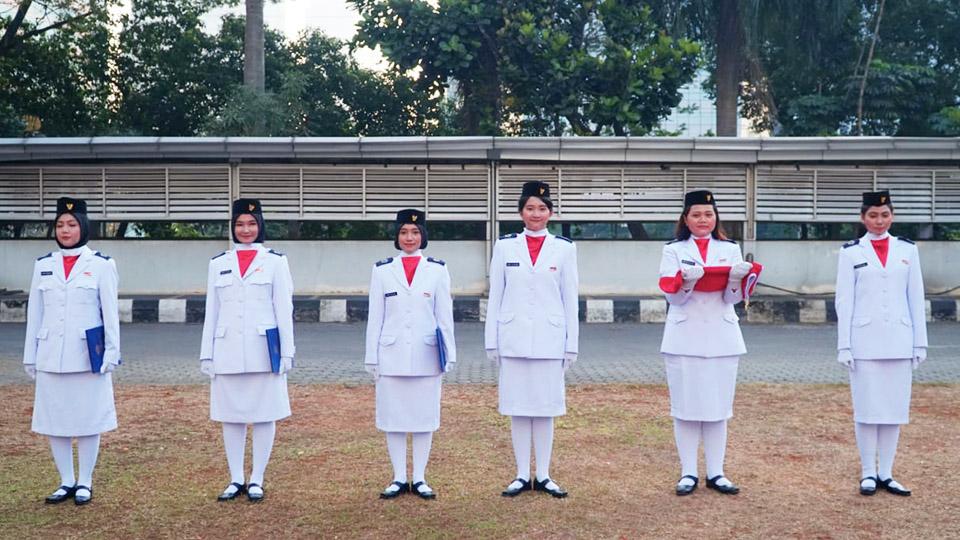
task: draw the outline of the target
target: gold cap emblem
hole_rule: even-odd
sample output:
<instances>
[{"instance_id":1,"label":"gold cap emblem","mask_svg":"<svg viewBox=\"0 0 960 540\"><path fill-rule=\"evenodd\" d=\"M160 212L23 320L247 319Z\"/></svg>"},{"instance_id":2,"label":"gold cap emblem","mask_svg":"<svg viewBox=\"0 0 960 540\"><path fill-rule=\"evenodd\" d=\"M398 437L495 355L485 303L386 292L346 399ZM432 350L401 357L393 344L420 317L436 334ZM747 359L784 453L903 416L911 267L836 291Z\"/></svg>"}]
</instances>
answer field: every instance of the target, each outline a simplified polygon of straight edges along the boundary
<instances>
[{"instance_id":1,"label":"gold cap emblem","mask_svg":"<svg viewBox=\"0 0 960 540\"><path fill-rule=\"evenodd\" d=\"M545 188L541 187L539 189L539 194L542 195L544 194L545 190Z\"/></svg>"},{"instance_id":2,"label":"gold cap emblem","mask_svg":"<svg viewBox=\"0 0 960 540\"><path fill-rule=\"evenodd\" d=\"M880 199L880 203L883 204L887 203L886 202L886 196L881 195Z\"/></svg>"},{"instance_id":3,"label":"gold cap emblem","mask_svg":"<svg viewBox=\"0 0 960 540\"><path fill-rule=\"evenodd\" d=\"M74 204L72 203L66 203L65 207L66 205L67 210L72 210L74 206Z\"/></svg>"},{"instance_id":4,"label":"gold cap emblem","mask_svg":"<svg viewBox=\"0 0 960 540\"><path fill-rule=\"evenodd\" d=\"M248 210L252 212L253 211L255 210L256 206L255 204L249 204L248 206Z\"/></svg>"},{"instance_id":5,"label":"gold cap emblem","mask_svg":"<svg viewBox=\"0 0 960 540\"><path fill-rule=\"evenodd\" d=\"M418 216L416 214L412 214L411 217L412 222L416 222Z\"/></svg>"},{"instance_id":6,"label":"gold cap emblem","mask_svg":"<svg viewBox=\"0 0 960 540\"><path fill-rule=\"evenodd\" d=\"M712 200L712 196L711 194L707 194L706 196L706 200L709 202L713 201Z\"/></svg>"}]
</instances>

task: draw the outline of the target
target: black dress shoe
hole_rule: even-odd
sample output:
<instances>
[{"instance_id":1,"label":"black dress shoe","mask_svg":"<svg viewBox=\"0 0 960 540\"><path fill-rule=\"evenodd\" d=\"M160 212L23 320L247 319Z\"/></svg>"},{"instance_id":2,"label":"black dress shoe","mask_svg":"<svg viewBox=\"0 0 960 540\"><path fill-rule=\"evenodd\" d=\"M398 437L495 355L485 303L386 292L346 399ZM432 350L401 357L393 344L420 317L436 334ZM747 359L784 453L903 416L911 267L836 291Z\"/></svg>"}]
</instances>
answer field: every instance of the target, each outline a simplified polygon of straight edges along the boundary
<instances>
[{"instance_id":1,"label":"black dress shoe","mask_svg":"<svg viewBox=\"0 0 960 540\"><path fill-rule=\"evenodd\" d=\"M878 479L875 477L866 477L861 479L859 491L861 495L867 496L871 496L876 494L877 490ZM863 482L867 480L872 480L874 483L873 487L864 487Z\"/></svg>"},{"instance_id":2,"label":"black dress shoe","mask_svg":"<svg viewBox=\"0 0 960 540\"><path fill-rule=\"evenodd\" d=\"M717 483L720 479L725 478L723 475L719 475L712 478L708 478L706 484L708 488L713 489L723 494L729 494L731 495L739 493L739 487L731 483L730 485L718 485Z\"/></svg>"},{"instance_id":3,"label":"black dress shoe","mask_svg":"<svg viewBox=\"0 0 960 540\"><path fill-rule=\"evenodd\" d=\"M676 495L680 496L684 496L692 494L696 489L699 482L698 477L690 475L686 475L681 477L676 487ZM681 485L679 482L686 478L693 480L693 485Z\"/></svg>"},{"instance_id":4,"label":"black dress shoe","mask_svg":"<svg viewBox=\"0 0 960 540\"><path fill-rule=\"evenodd\" d=\"M228 485L228 489L231 485L237 489L234 492L230 494L227 493L226 489L217 498L218 502L230 501L242 495L245 491L245 485L238 483L234 482Z\"/></svg>"},{"instance_id":5,"label":"black dress shoe","mask_svg":"<svg viewBox=\"0 0 960 540\"><path fill-rule=\"evenodd\" d=\"M520 478L516 478L511 484L518 481L521 485L520 487L515 489L511 489L509 485L503 492L502 490L502 496L510 497L514 497L518 495L522 492L532 490L530 481Z\"/></svg>"},{"instance_id":6,"label":"black dress shoe","mask_svg":"<svg viewBox=\"0 0 960 540\"><path fill-rule=\"evenodd\" d=\"M257 503L263 500L265 495L263 487L256 483L252 483L247 485L246 489L247 497L250 502ZM250 489L254 487L260 488L258 493L252 493Z\"/></svg>"},{"instance_id":7,"label":"black dress shoe","mask_svg":"<svg viewBox=\"0 0 960 540\"><path fill-rule=\"evenodd\" d=\"M901 487L897 487L890 484L894 482L893 477L885 480L879 480L879 485L884 488L888 492L900 496L911 496L911 490Z\"/></svg>"},{"instance_id":8,"label":"black dress shoe","mask_svg":"<svg viewBox=\"0 0 960 540\"><path fill-rule=\"evenodd\" d=\"M420 486L426 486L425 482L417 482L412 485L411 491L418 496L423 499L435 499L436 495L434 491L427 486L426 490L422 491L418 490Z\"/></svg>"},{"instance_id":9,"label":"black dress shoe","mask_svg":"<svg viewBox=\"0 0 960 540\"><path fill-rule=\"evenodd\" d=\"M547 477L545 480L535 480L533 489L539 491L543 491L556 498L564 498L569 494L557 484ZM549 488L547 485L552 482L557 488Z\"/></svg>"},{"instance_id":10,"label":"black dress shoe","mask_svg":"<svg viewBox=\"0 0 960 540\"><path fill-rule=\"evenodd\" d=\"M91 502L92 498L92 488L85 486L79 485L75 487L74 496L74 501L77 506L85 505ZM82 489L88 491L88 495L83 495L79 493Z\"/></svg>"},{"instance_id":11,"label":"black dress shoe","mask_svg":"<svg viewBox=\"0 0 960 540\"><path fill-rule=\"evenodd\" d=\"M76 491L76 486L72 486L61 485L53 494L45 498L45 504L57 504L65 501L73 497ZM62 490L66 493L57 496L56 491Z\"/></svg>"},{"instance_id":12,"label":"black dress shoe","mask_svg":"<svg viewBox=\"0 0 960 540\"><path fill-rule=\"evenodd\" d=\"M390 486L396 486L400 489L395 490L385 489L380 495L380 499L391 499L397 497L402 494L410 491L410 485L405 482L393 481Z\"/></svg>"}]
</instances>

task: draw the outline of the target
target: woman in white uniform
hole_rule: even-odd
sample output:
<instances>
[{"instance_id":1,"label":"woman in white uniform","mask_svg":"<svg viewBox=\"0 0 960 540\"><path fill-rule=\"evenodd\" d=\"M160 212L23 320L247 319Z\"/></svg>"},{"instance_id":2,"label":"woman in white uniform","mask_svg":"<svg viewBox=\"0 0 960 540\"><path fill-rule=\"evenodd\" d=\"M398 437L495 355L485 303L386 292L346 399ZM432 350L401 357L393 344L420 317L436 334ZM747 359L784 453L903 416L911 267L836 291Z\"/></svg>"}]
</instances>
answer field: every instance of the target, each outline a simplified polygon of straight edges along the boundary
<instances>
[{"instance_id":1,"label":"woman in white uniform","mask_svg":"<svg viewBox=\"0 0 960 540\"><path fill-rule=\"evenodd\" d=\"M439 428L442 373L451 369L456 357L450 277L444 261L421 255L428 243L424 212L405 208L396 214L397 230L394 246L399 252L396 256L379 261L373 266L369 294L369 308L366 333L364 367L376 380L376 427L386 433L387 448L393 467L393 481L379 496L384 499L391 499L410 491L424 499L433 499L436 495L425 479L425 471L432 444L433 433ZM412 438L413 460L412 487L407 480L407 434Z\"/></svg>"},{"instance_id":2,"label":"woman in white uniform","mask_svg":"<svg viewBox=\"0 0 960 540\"><path fill-rule=\"evenodd\" d=\"M55 234L60 250L40 257L35 263L28 303L27 326L23 362L27 374L36 381L32 430L48 437L56 466L60 474L60 486L45 502L54 505L72 498L77 506L92 501L92 478L98 455L101 433L116 429L117 423L111 373L121 361L119 346L118 275L113 259L87 247L90 227L84 200L63 197L57 200ZM72 438L77 440L79 479L74 474Z\"/></svg>"},{"instance_id":3,"label":"woman in white uniform","mask_svg":"<svg viewBox=\"0 0 960 540\"><path fill-rule=\"evenodd\" d=\"M908 496L912 492L893 479L892 471L901 425L908 423L913 369L926 359L927 342L924 288L917 248L913 241L892 236L887 232L894 219L893 206L888 191L863 193L861 220L867 232L860 238L844 244L839 253L835 303L838 322L838 361L849 368L856 438L860 453L862 470L859 492L864 495L875 495L878 486L895 495Z\"/></svg>"},{"instance_id":4,"label":"woman in white uniform","mask_svg":"<svg viewBox=\"0 0 960 540\"><path fill-rule=\"evenodd\" d=\"M713 194L708 191L693 191L685 195L684 208L677 225L676 238L664 246L660 267L660 287L665 293L669 306L661 348L665 363L670 397L671 415L674 419L675 438L681 465L681 477L675 489L677 495L690 495L698 485L698 452L701 439L704 447L708 487L725 494L736 494L740 489L726 477L723 470L727 437L727 422L732 416L739 356L746 352L734 306L744 298L743 281L755 266L743 261L739 246L725 236Z\"/></svg>"},{"instance_id":5,"label":"woman in white uniform","mask_svg":"<svg viewBox=\"0 0 960 540\"><path fill-rule=\"evenodd\" d=\"M553 213L549 184L533 181L524 184L517 208L525 227L522 233L502 235L494 247L490 269L489 295L485 324L485 347L488 358L499 365L499 413L511 416L511 431L517 470L516 477L501 494L512 497L531 489L545 492L561 499L568 494L550 478L549 470L552 454L555 417L566 414L564 373L578 357L578 277L576 248L571 239L549 234L546 227ZM536 477L531 486L530 480L531 439L535 451Z\"/></svg>"},{"instance_id":6,"label":"woman in white uniform","mask_svg":"<svg viewBox=\"0 0 960 540\"><path fill-rule=\"evenodd\" d=\"M224 445L232 481L219 496L218 501L232 500L245 492L250 502L258 502L264 498L263 477L273 447L277 421L291 415L287 386L287 373L292 369L295 352L293 329L292 279L286 256L264 246L264 223L260 201L252 199L239 199L234 202L231 222L234 249L214 256L209 265L205 314L200 357L200 370L211 378L210 405L211 419L222 423ZM249 483L245 483L244 456L247 424L253 424L252 447L252 467Z\"/></svg>"}]
</instances>

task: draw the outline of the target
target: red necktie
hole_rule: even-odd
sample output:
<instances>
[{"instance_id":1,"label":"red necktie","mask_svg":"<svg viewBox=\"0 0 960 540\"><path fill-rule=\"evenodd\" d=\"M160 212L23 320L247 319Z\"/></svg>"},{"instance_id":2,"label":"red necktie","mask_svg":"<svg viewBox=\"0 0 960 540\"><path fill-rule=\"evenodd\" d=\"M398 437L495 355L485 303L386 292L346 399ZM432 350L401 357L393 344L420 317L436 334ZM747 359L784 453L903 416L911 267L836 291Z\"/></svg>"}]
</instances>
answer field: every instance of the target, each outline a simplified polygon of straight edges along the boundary
<instances>
[{"instance_id":1,"label":"red necktie","mask_svg":"<svg viewBox=\"0 0 960 540\"><path fill-rule=\"evenodd\" d=\"M72 256L64 256L63 258L64 270L65 278L69 278L71 271L78 259L80 255L74 255Z\"/></svg>"},{"instance_id":2,"label":"red necktie","mask_svg":"<svg viewBox=\"0 0 960 540\"><path fill-rule=\"evenodd\" d=\"M419 256L413 256L409 257L402 257L401 260L403 264L405 275L408 282L408 285L412 285L412 281L414 277L420 258Z\"/></svg>"},{"instance_id":3,"label":"red necktie","mask_svg":"<svg viewBox=\"0 0 960 540\"><path fill-rule=\"evenodd\" d=\"M709 241L709 237L707 238L694 238L703 261L705 264L707 260L707 256Z\"/></svg>"},{"instance_id":4,"label":"red necktie","mask_svg":"<svg viewBox=\"0 0 960 540\"><path fill-rule=\"evenodd\" d=\"M535 265L540 252L544 242L546 235L537 237L526 236L526 240L529 253L532 264Z\"/></svg>"},{"instance_id":5,"label":"red necktie","mask_svg":"<svg viewBox=\"0 0 960 540\"><path fill-rule=\"evenodd\" d=\"M889 242L889 237L878 240L871 240L871 242L879 260L884 268L885 266L888 254Z\"/></svg>"},{"instance_id":6,"label":"red necktie","mask_svg":"<svg viewBox=\"0 0 960 540\"><path fill-rule=\"evenodd\" d=\"M250 264L257 254L257 250L238 250L237 253L240 272L241 277L243 277Z\"/></svg>"}]
</instances>

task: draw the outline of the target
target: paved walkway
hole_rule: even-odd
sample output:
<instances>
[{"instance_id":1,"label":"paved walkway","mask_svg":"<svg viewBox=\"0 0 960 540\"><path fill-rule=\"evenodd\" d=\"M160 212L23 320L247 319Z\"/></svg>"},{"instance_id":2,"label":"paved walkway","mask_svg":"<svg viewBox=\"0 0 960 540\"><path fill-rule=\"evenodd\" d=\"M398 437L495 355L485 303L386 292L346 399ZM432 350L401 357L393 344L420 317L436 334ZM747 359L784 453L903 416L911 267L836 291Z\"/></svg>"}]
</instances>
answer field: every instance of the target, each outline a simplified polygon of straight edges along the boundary
<instances>
[{"instance_id":1,"label":"paved walkway","mask_svg":"<svg viewBox=\"0 0 960 540\"><path fill-rule=\"evenodd\" d=\"M743 331L749 352L741 361L739 375L740 382L803 383L841 383L847 380L845 370L835 362L835 327L831 325L743 325ZM665 383L665 375L659 352L662 324L581 324L581 358L568 374L568 383ZM197 359L202 326L194 324L139 324L121 326L121 347L125 361L114 379L120 384L197 384L207 380L199 373ZM370 383L370 378L362 369L364 324L296 324L297 354L296 367L290 378L292 383ZM960 382L960 331L955 323L929 324L930 359L914 373L917 382ZM483 323L460 323L456 328L460 362L446 378L449 383L496 383L496 368L484 358L482 346ZM25 328L24 324L0 324L0 385L30 383L20 366Z\"/></svg>"}]
</instances>

